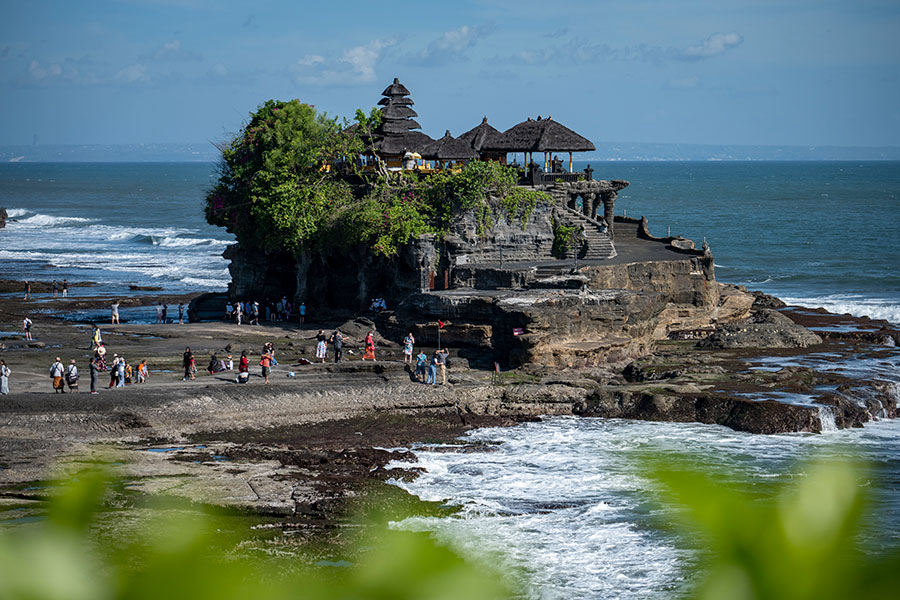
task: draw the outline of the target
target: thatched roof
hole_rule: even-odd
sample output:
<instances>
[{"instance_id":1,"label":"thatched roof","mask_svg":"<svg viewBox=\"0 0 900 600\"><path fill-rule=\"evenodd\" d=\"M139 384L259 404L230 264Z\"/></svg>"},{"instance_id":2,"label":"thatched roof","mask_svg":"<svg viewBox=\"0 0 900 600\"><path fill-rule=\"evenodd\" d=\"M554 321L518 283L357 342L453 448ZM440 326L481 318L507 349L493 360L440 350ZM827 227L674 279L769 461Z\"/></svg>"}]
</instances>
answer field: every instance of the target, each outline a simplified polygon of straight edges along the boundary
<instances>
[{"instance_id":1,"label":"thatched roof","mask_svg":"<svg viewBox=\"0 0 900 600\"><path fill-rule=\"evenodd\" d=\"M376 128L375 132L381 134L404 134L410 130L422 128L421 127L416 120L410 119L402 119L398 120L392 119L386 119Z\"/></svg>"},{"instance_id":2,"label":"thatched roof","mask_svg":"<svg viewBox=\"0 0 900 600\"><path fill-rule=\"evenodd\" d=\"M418 152L421 154L434 140L425 134L417 131L410 131L403 135L395 135L387 136L375 143L375 149L383 154L392 155L400 155L407 151Z\"/></svg>"},{"instance_id":3,"label":"thatched roof","mask_svg":"<svg viewBox=\"0 0 900 600\"><path fill-rule=\"evenodd\" d=\"M428 159L449 160L470 160L477 157L476 151L465 141L461 139L453 138L448 129L444 136L430 144L426 148L420 152L424 158Z\"/></svg>"},{"instance_id":4,"label":"thatched roof","mask_svg":"<svg viewBox=\"0 0 900 600\"><path fill-rule=\"evenodd\" d=\"M401 105L397 105L392 103L380 109L380 111L384 119L404 119L418 116L416 112L407 106Z\"/></svg>"},{"instance_id":5,"label":"thatched roof","mask_svg":"<svg viewBox=\"0 0 900 600\"><path fill-rule=\"evenodd\" d=\"M548 152L552 151L573 152L594 151L595 147L589 140L550 118L544 119L539 118L535 120L529 119L512 127L499 136L488 140L481 150L487 150L511 152Z\"/></svg>"},{"instance_id":6,"label":"thatched roof","mask_svg":"<svg viewBox=\"0 0 900 600\"><path fill-rule=\"evenodd\" d=\"M414 101L410 98L406 97L383 97L376 103L383 106L391 104L396 105L414 105Z\"/></svg>"},{"instance_id":7,"label":"thatched roof","mask_svg":"<svg viewBox=\"0 0 900 600\"><path fill-rule=\"evenodd\" d=\"M398 78L394 78L393 83L387 87L385 89L382 93L383 96L406 96L410 94L409 90L402 84L400 83Z\"/></svg>"},{"instance_id":8,"label":"thatched roof","mask_svg":"<svg viewBox=\"0 0 900 600\"><path fill-rule=\"evenodd\" d=\"M460 135L458 139L465 142L476 151L481 151L485 143L501 135L499 131L488 123L486 115L480 124L474 128Z\"/></svg>"}]
</instances>

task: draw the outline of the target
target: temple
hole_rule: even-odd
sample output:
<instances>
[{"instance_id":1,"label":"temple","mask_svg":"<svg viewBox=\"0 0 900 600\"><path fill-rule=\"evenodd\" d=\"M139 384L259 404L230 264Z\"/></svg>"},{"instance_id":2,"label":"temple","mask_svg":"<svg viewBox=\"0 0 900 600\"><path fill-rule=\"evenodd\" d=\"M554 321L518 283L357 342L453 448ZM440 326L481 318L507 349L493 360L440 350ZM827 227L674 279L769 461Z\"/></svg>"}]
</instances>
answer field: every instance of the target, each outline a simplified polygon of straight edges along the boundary
<instances>
[{"instance_id":1,"label":"temple","mask_svg":"<svg viewBox=\"0 0 900 600\"><path fill-rule=\"evenodd\" d=\"M410 91L397 78L381 94L381 123L364 137L365 151L359 158L360 188L366 185L364 172L371 169L398 180L414 171L419 182L440 170L459 170L469 161L496 161L516 168L521 189L540 196L522 220L504 211L502 197L484 197L478 209L458 210L440 234L424 234L409 240L394 257L377 256L358 247L304 249L295 254L261 253L236 245L226 250L232 276L230 298L289 297L305 302L315 314L358 315L376 296L386 299L389 310L379 315L378 328L385 335L401 338L411 329L418 339L432 344L438 320L448 325L442 330L445 342L470 350L471 360L517 365L529 362L565 366L598 364L644 354L653 343L675 331L701 327L748 309L720 296L711 252L682 237L653 237L646 221L615 214L617 194L630 183L616 179L595 179L591 167L575 172L573 153L594 150L592 142L550 117L529 118L501 132L486 119L456 138L448 131L436 140L421 132ZM565 153L568 165L556 156Z\"/></svg>"}]
</instances>

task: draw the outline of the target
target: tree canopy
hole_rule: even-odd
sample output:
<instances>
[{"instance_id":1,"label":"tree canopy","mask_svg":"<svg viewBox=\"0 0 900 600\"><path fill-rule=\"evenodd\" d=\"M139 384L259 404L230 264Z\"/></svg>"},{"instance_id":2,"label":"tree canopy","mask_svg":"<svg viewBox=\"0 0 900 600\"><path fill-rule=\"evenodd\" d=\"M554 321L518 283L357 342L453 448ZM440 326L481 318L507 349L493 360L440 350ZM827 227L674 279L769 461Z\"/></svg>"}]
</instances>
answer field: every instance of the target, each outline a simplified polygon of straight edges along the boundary
<instances>
[{"instance_id":1,"label":"tree canopy","mask_svg":"<svg viewBox=\"0 0 900 600\"><path fill-rule=\"evenodd\" d=\"M365 245L375 254L388 257L396 255L401 247L423 233L444 233L458 211L475 210L481 234L495 222L494 210L487 205L489 196L502 199L497 209L525 224L536 203L547 196L515 187L516 171L495 162L473 161L457 171L443 171L422 177L409 173L394 181L372 172L353 187L345 176L357 161L380 118L380 112L356 110L356 127L316 111L313 107L296 100L286 102L270 100L259 107L239 134L223 146L218 183L206 195L207 222L228 228L243 246L269 251L296 252L302 248Z\"/></svg>"}]
</instances>

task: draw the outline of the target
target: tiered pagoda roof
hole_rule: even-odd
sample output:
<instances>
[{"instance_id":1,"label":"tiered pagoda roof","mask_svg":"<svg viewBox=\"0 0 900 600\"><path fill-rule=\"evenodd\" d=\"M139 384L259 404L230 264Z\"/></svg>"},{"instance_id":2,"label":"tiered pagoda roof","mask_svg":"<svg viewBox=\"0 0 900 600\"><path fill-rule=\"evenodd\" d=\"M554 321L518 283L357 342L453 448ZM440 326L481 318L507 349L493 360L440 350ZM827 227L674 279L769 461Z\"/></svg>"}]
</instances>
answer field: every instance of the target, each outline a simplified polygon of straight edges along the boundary
<instances>
[{"instance_id":1,"label":"tiered pagoda roof","mask_svg":"<svg viewBox=\"0 0 900 600\"><path fill-rule=\"evenodd\" d=\"M374 145L375 149L384 154L401 154L408 150L420 152L433 140L422 132L413 131L421 128L420 124L412 118L418 114L410 107L415 103L409 97L410 91L395 77L393 83L385 88L382 94L383 98L378 102L381 107L382 122L374 131L376 138Z\"/></svg>"}]
</instances>

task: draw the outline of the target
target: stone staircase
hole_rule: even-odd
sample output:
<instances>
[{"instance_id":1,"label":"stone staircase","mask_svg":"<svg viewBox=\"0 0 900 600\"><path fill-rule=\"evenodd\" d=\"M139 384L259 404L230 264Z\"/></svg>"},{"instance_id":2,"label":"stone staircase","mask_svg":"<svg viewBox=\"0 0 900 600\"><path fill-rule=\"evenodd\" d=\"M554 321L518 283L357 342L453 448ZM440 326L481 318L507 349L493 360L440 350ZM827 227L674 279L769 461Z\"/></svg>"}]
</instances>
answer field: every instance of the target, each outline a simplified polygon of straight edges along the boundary
<instances>
[{"instance_id":1,"label":"stone staircase","mask_svg":"<svg viewBox=\"0 0 900 600\"><path fill-rule=\"evenodd\" d=\"M575 226L583 229L586 246L578 255L579 260L604 260L612 258L617 255L613 242L609 235L605 232L601 223L582 214L576 210L564 206L559 209L559 218L568 226ZM571 258L574 249L570 248L567 252L567 258Z\"/></svg>"}]
</instances>

